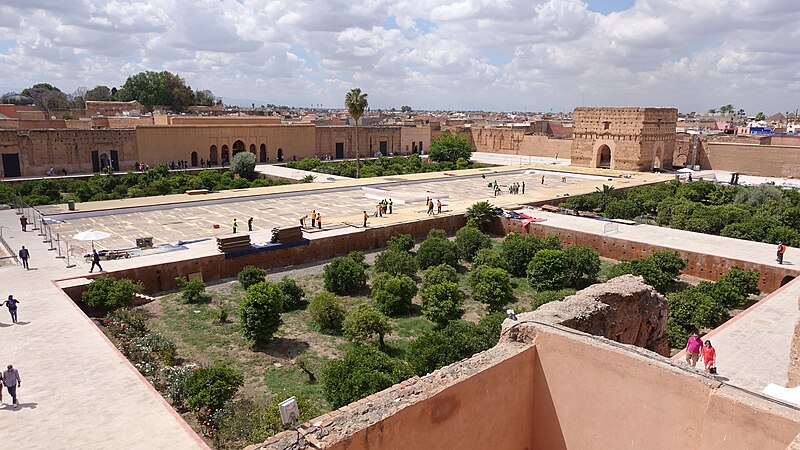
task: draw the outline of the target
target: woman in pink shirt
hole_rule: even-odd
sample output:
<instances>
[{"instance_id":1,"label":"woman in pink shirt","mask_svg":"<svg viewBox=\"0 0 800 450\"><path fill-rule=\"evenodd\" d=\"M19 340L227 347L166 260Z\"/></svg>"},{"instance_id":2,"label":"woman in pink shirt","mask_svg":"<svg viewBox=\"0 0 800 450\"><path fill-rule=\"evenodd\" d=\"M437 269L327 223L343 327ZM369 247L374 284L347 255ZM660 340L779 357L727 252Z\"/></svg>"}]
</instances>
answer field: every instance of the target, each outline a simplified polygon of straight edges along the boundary
<instances>
[{"instance_id":1,"label":"woman in pink shirt","mask_svg":"<svg viewBox=\"0 0 800 450\"><path fill-rule=\"evenodd\" d=\"M687 343L686 350L686 362L694 367L698 361L701 348L703 346L703 342L696 331L689 338Z\"/></svg>"},{"instance_id":2,"label":"woman in pink shirt","mask_svg":"<svg viewBox=\"0 0 800 450\"><path fill-rule=\"evenodd\" d=\"M716 354L715 350L712 346L710 340L706 340L702 348L702 355L704 363L705 369L708 373L714 373L716 372L711 369L715 368L715 364Z\"/></svg>"}]
</instances>

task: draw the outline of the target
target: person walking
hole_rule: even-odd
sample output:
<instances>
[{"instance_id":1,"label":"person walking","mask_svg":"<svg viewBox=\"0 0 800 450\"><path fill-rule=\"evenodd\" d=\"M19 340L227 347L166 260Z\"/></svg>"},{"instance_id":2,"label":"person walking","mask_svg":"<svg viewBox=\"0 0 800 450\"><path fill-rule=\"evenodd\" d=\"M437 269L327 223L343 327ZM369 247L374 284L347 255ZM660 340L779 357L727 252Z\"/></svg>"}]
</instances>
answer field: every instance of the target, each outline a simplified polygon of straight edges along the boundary
<instances>
[{"instance_id":1,"label":"person walking","mask_svg":"<svg viewBox=\"0 0 800 450\"><path fill-rule=\"evenodd\" d=\"M7 370L2 373L2 380L12 398L12 400L14 407L18 407L19 405L16 393L17 388L21 386L21 379L18 370L14 368L10 363L7 367Z\"/></svg>"},{"instance_id":2,"label":"person walking","mask_svg":"<svg viewBox=\"0 0 800 450\"><path fill-rule=\"evenodd\" d=\"M716 374L716 364L715 366L716 353L714 348L712 345L710 340L706 340L704 343L701 351L706 372L710 374Z\"/></svg>"},{"instance_id":3,"label":"person walking","mask_svg":"<svg viewBox=\"0 0 800 450\"><path fill-rule=\"evenodd\" d=\"M442 210L442 203L440 199L437 199L437 214L441 214Z\"/></svg>"},{"instance_id":4,"label":"person walking","mask_svg":"<svg viewBox=\"0 0 800 450\"><path fill-rule=\"evenodd\" d=\"M494 196L496 197L501 194L499 193L501 192L499 186L495 186L494 191Z\"/></svg>"},{"instance_id":5,"label":"person walking","mask_svg":"<svg viewBox=\"0 0 800 450\"><path fill-rule=\"evenodd\" d=\"M308 216L306 215L302 215L299 220L300 222L301 228L305 228L305 220Z\"/></svg>"},{"instance_id":6,"label":"person walking","mask_svg":"<svg viewBox=\"0 0 800 450\"><path fill-rule=\"evenodd\" d=\"M24 232L28 231L26 229L28 222L27 217L23 215L23 216L20 217L20 221L21 227L23 232Z\"/></svg>"},{"instance_id":7,"label":"person walking","mask_svg":"<svg viewBox=\"0 0 800 450\"><path fill-rule=\"evenodd\" d=\"M25 246L22 246L18 253L20 259L22 260L23 266L26 270L30 270L29 267L28 261L30 256L29 251Z\"/></svg>"},{"instance_id":8,"label":"person walking","mask_svg":"<svg viewBox=\"0 0 800 450\"><path fill-rule=\"evenodd\" d=\"M525 184L524 180L521 184L521 193L524 194L525 194Z\"/></svg>"},{"instance_id":9,"label":"person walking","mask_svg":"<svg viewBox=\"0 0 800 450\"><path fill-rule=\"evenodd\" d=\"M433 215L434 208L434 204L432 200L432 198L429 203L428 210L428 215Z\"/></svg>"},{"instance_id":10,"label":"person walking","mask_svg":"<svg viewBox=\"0 0 800 450\"><path fill-rule=\"evenodd\" d=\"M253 226L252 228L253 222L253 217L250 217L248 220L247 225L248 223L248 232L252 232L253 230Z\"/></svg>"},{"instance_id":11,"label":"person walking","mask_svg":"<svg viewBox=\"0 0 800 450\"><path fill-rule=\"evenodd\" d=\"M316 224L317 214L315 210L312 210L310 217L311 219L311 228L314 228Z\"/></svg>"},{"instance_id":12,"label":"person walking","mask_svg":"<svg viewBox=\"0 0 800 450\"><path fill-rule=\"evenodd\" d=\"M703 341L699 336L698 332L694 331L687 341L686 352L686 362L694 368L699 359L700 351L703 345Z\"/></svg>"},{"instance_id":13,"label":"person walking","mask_svg":"<svg viewBox=\"0 0 800 450\"><path fill-rule=\"evenodd\" d=\"M545 184L545 175L542 175L541 178L541 183L542 185Z\"/></svg>"},{"instance_id":14,"label":"person walking","mask_svg":"<svg viewBox=\"0 0 800 450\"><path fill-rule=\"evenodd\" d=\"M96 265L100 272L104 271L101 266L100 263L100 256L96 249L93 249L92 252L93 252L92 257L92 264L90 269L90 273L92 273Z\"/></svg>"},{"instance_id":15,"label":"person walking","mask_svg":"<svg viewBox=\"0 0 800 450\"><path fill-rule=\"evenodd\" d=\"M363 224L364 228L367 228L368 215L366 211L363 211Z\"/></svg>"},{"instance_id":16,"label":"person walking","mask_svg":"<svg viewBox=\"0 0 800 450\"><path fill-rule=\"evenodd\" d=\"M322 230L322 222L321 213L317 213L317 225L318 229Z\"/></svg>"},{"instance_id":17,"label":"person walking","mask_svg":"<svg viewBox=\"0 0 800 450\"><path fill-rule=\"evenodd\" d=\"M391 197L388 201L388 213L391 214L392 214L393 210L392 208L393 204Z\"/></svg>"},{"instance_id":18,"label":"person walking","mask_svg":"<svg viewBox=\"0 0 800 450\"><path fill-rule=\"evenodd\" d=\"M237 232L237 228L238 224L237 225L237 220L238 219L234 218L231 224L232 228L232 233L236 233Z\"/></svg>"},{"instance_id":19,"label":"person walking","mask_svg":"<svg viewBox=\"0 0 800 450\"><path fill-rule=\"evenodd\" d=\"M3 303L0 303L1 307L4 303L8 309L13 323L17 323L17 311L18 309L17 304L21 302L13 298L13 295L9 295L7 300Z\"/></svg>"},{"instance_id":20,"label":"person walking","mask_svg":"<svg viewBox=\"0 0 800 450\"><path fill-rule=\"evenodd\" d=\"M781 265L783 262L784 255L786 251L786 245L781 242L779 242L777 249L777 260Z\"/></svg>"}]
</instances>

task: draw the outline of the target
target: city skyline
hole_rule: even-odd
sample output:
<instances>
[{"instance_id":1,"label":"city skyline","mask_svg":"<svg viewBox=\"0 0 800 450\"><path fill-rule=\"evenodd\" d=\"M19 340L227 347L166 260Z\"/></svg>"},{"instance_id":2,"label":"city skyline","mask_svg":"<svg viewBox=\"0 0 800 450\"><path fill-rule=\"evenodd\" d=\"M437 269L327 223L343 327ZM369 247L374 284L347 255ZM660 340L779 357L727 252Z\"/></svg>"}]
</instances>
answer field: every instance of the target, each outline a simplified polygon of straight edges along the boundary
<instances>
[{"instance_id":1,"label":"city skyline","mask_svg":"<svg viewBox=\"0 0 800 450\"><path fill-rule=\"evenodd\" d=\"M128 76L146 70L168 70L182 76L194 89L210 89L216 96L242 103L341 108L345 92L356 86L368 93L372 109L410 106L417 110L572 111L575 106L621 105L678 107L681 112L702 111L730 103L750 114L795 110L798 104L788 103L800 93L798 49L788 44L800 35L794 24L800 19L800 5L790 0L766 0L757 4L743 0L722 0L697 4L658 0L575 1L571 0L482 2L478 0L442 1L295 2L230 0L155 2L63 2L14 0L0 7L0 90L21 90L37 82L49 82L68 92L98 84L120 87Z\"/></svg>"}]
</instances>

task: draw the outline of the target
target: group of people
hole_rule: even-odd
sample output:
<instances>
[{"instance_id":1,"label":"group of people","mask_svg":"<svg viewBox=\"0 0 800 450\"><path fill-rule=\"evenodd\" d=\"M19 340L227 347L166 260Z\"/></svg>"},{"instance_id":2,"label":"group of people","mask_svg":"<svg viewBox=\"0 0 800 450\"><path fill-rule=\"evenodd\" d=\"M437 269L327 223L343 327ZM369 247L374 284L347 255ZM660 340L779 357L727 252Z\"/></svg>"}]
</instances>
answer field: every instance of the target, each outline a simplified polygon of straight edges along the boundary
<instances>
[{"instance_id":1,"label":"group of people","mask_svg":"<svg viewBox=\"0 0 800 450\"><path fill-rule=\"evenodd\" d=\"M305 221L310 217L311 222L310 225L312 229L316 227L321 230L322 228L322 217L321 213L315 210L311 210L313 211L309 214L305 214L300 217L300 224L302 228L306 227Z\"/></svg>"},{"instance_id":2,"label":"group of people","mask_svg":"<svg viewBox=\"0 0 800 450\"><path fill-rule=\"evenodd\" d=\"M172 170L187 169L189 166L188 161L184 160L180 160L178 161L171 161L167 163L169 169Z\"/></svg>"},{"instance_id":3,"label":"group of people","mask_svg":"<svg viewBox=\"0 0 800 450\"><path fill-rule=\"evenodd\" d=\"M374 217L381 217L385 214L392 214L393 210L393 203L391 199L384 199L377 203L375 210Z\"/></svg>"},{"instance_id":4,"label":"group of people","mask_svg":"<svg viewBox=\"0 0 800 450\"><path fill-rule=\"evenodd\" d=\"M426 201L427 211L428 215L434 215L434 202L432 198L428 197L426 197ZM440 199L436 199L436 214L441 214L443 204Z\"/></svg>"},{"instance_id":5,"label":"group of people","mask_svg":"<svg viewBox=\"0 0 800 450\"><path fill-rule=\"evenodd\" d=\"M702 357L706 372L712 374L716 374L716 352L709 339L703 341L697 332L694 332L688 339L686 348L685 349L686 353L685 356L687 364L689 364L694 368L701 357Z\"/></svg>"},{"instance_id":6,"label":"group of people","mask_svg":"<svg viewBox=\"0 0 800 450\"><path fill-rule=\"evenodd\" d=\"M237 218L233 218L231 225L232 229L232 233L237 233L238 225ZM248 221L247 219L248 232L252 232L253 230L253 223L254 219L253 217L249 217Z\"/></svg>"},{"instance_id":7,"label":"group of people","mask_svg":"<svg viewBox=\"0 0 800 450\"><path fill-rule=\"evenodd\" d=\"M143 162L136 161L135 164L135 171L140 172L145 172L149 170L150 168L149 164L141 163Z\"/></svg>"},{"instance_id":8,"label":"group of people","mask_svg":"<svg viewBox=\"0 0 800 450\"><path fill-rule=\"evenodd\" d=\"M525 184L524 182L518 183L519 182L515 183L514 183L509 186L509 194L520 194L520 193L524 194L525 192Z\"/></svg>"},{"instance_id":9,"label":"group of people","mask_svg":"<svg viewBox=\"0 0 800 450\"><path fill-rule=\"evenodd\" d=\"M54 176L56 175L54 167L50 167L48 171L46 172L47 176ZM62 175L66 176L68 173L66 169L62 167L61 171Z\"/></svg>"}]
</instances>

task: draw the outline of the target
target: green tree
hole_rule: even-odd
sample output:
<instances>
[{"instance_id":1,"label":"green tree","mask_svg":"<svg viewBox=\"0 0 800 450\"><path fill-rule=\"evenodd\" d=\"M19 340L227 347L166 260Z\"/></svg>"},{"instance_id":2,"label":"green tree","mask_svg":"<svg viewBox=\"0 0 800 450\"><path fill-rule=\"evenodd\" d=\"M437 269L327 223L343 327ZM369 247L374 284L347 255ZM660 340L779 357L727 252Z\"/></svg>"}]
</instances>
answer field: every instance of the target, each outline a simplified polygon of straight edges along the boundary
<instances>
[{"instance_id":1,"label":"green tree","mask_svg":"<svg viewBox=\"0 0 800 450\"><path fill-rule=\"evenodd\" d=\"M473 220L478 227L483 230L491 224L495 214L494 211L495 207L487 201L480 201L482 202L477 202L466 209L465 218L469 220Z\"/></svg>"},{"instance_id":2,"label":"green tree","mask_svg":"<svg viewBox=\"0 0 800 450\"><path fill-rule=\"evenodd\" d=\"M505 237L501 245L501 254L507 262L510 269L510 273L518 277L525 276L527 268L529 263L536 253L544 248L542 241L538 238L534 236L523 236L516 232L512 232Z\"/></svg>"},{"instance_id":3,"label":"green tree","mask_svg":"<svg viewBox=\"0 0 800 450\"><path fill-rule=\"evenodd\" d=\"M421 243L417 251L416 257L419 267L424 270L429 267L441 264L447 264L455 267L458 262L458 253L455 243L445 238L442 230L438 230L440 233L433 229L429 234L425 241Z\"/></svg>"},{"instance_id":4,"label":"green tree","mask_svg":"<svg viewBox=\"0 0 800 450\"><path fill-rule=\"evenodd\" d=\"M487 305L490 311L501 311L513 298L511 281L509 273L503 269L493 268L485 266L477 266L470 271L469 278L469 283L472 290L472 295L474 299Z\"/></svg>"},{"instance_id":5,"label":"green tree","mask_svg":"<svg viewBox=\"0 0 800 450\"><path fill-rule=\"evenodd\" d=\"M437 284L431 285L424 289L421 293L422 300L421 305L422 313L429 319L441 327L445 326L451 321L460 319L464 312L463 306L464 302L464 296L456 283L446 281Z\"/></svg>"},{"instance_id":6,"label":"green tree","mask_svg":"<svg viewBox=\"0 0 800 450\"><path fill-rule=\"evenodd\" d=\"M368 108L368 94L362 92L360 88L354 88L345 95L345 107L353 118L355 122L355 139L356 161L356 178L360 178L360 163L359 152L358 129L358 123L366 109Z\"/></svg>"},{"instance_id":7,"label":"green tree","mask_svg":"<svg viewBox=\"0 0 800 450\"><path fill-rule=\"evenodd\" d=\"M176 281L181 291L181 295L184 302L190 304L207 303L211 300L211 296L205 291L205 283L200 279L196 278L191 280L184 277L177 277Z\"/></svg>"},{"instance_id":8,"label":"green tree","mask_svg":"<svg viewBox=\"0 0 800 450\"><path fill-rule=\"evenodd\" d=\"M458 274L455 268L449 265L441 264L440 265L432 266L425 270L423 273L422 289L424 290L431 286L447 282L458 284Z\"/></svg>"},{"instance_id":9,"label":"green tree","mask_svg":"<svg viewBox=\"0 0 800 450\"><path fill-rule=\"evenodd\" d=\"M127 279L117 279L109 277L98 277L91 282L86 288L81 297L83 302L90 306L96 306L112 308L128 307L132 305L135 294L142 292L144 287L141 282L137 282Z\"/></svg>"},{"instance_id":10,"label":"green tree","mask_svg":"<svg viewBox=\"0 0 800 450\"><path fill-rule=\"evenodd\" d=\"M238 175L242 178L249 180L252 179L255 172L256 158L255 154L245 151L235 154L231 163L230 171Z\"/></svg>"},{"instance_id":11,"label":"green tree","mask_svg":"<svg viewBox=\"0 0 800 450\"><path fill-rule=\"evenodd\" d=\"M151 112L154 106L167 106L178 113L194 102L194 93L181 77L166 71L159 72L145 71L128 77L125 83L117 93L118 100L124 101L137 100Z\"/></svg>"},{"instance_id":12,"label":"green tree","mask_svg":"<svg viewBox=\"0 0 800 450\"><path fill-rule=\"evenodd\" d=\"M562 301L567 297L575 294L577 292L573 289L563 289L559 290L547 290L534 293L531 297L532 297L531 303L534 310L547 303L555 301Z\"/></svg>"},{"instance_id":13,"label":"green tree","mask_svg":"<svg viewBox=\"0 0 800 450\"><path fill-rule=\"evenodd\" d=\"M337 257L324 267L324 284L326 289L331 292L342 295L354 292L363 288L366 284L366 274L363 265L348 257Z\"/></svg>"},{"instance_id":14,"label":"green tree","mask_svg":"<svg viewBox=\"0 0 800 450\"><path fill-rule=\"evenodd\" d=\"M499 334L499 325L498 316L487 316L479 325L461 320L450 322L445 328L425 333L410 344L406 353L406 359L416 374L422 376L447 365L461 360L496 345Z\"/></svg>"},{"instance_id":15,"label":"green tree","mask_svg":"<svg viewBox=\"0 0 800 450\"><path fill-rule=\"evenodd\" d=\"M321 292L314 296L311 301L308 310L311 317L319 330L325 333L332 334L336 334L341 333L346 314L339 301L334 295L328 292Z\"/></svg>"},{"instance_id":16,"label":"green tree","mask_svg":"<svg viewBox=\"0 0 800 450\"><path fill-rule=\"evenodd\" d=\"M251 286L258 283L265 281L266 274L266 270L250 265L241 268L243 269L238 273L237 278L239 282L243 289L247 290Z\"/></svg>"},{"instance_id":17,"label":"green tree","mask_svg":"<svg viewBox=\"0 0 800 450\"><path fill-rule=\"evenodd\" d=\"M403 314L409 311L411 307L413 297L417 294L417 286L413 279L405 275L394 276L384 273L380 273L373 276L372 289L372 296L379 310L388 315L394 315Z\"/></svg>"},{"instance_id":18,"label":"green tree","mask_svg":"<svg viewBox=\"0 0 800 450\"><path fill-rule=\"evenodd\" d=\"M30 87L23 90L21 94L34 100L35 104L47 112L53 109L68 109L70 105L67 95L58 88L48 83L37 83Z\"/></svg>"},{"instance_id":19,"label":"green tree","mask_svg":"<svg viewBox=\"0 0 800 450\"><path fill-rule=\"evenodd\" d=\"M98 85L93 88L87 91L84 95L84 99L87 101L109 101L110 99L111 91L109 87L104 85Z\"/></svg>"},{"instance_id":20,"label":"green tree","mask_svg":"<svg viewBox=\"0 0 800 450\"><path fill-rule=\"evenodd\" d=\"M473 260L473 267L481 266L481 265L490 267L499 268L509 271L509 266L507 261L503 257L498 250L491 248L483 248L477 252Z\"/></svg>"},{"instance_id":21,"label":"green tree","mask_svg":"<svg viewBox=\"0 0 800 450\"><path fill-rule=\"evenodd\" d=\"M328 362L323 371L323 392L325 397L335 409L359 399L387 388L413 375L411 371L405 362L392 358L372 346L355 346L346 353L343 358Z\"/></svg>"},{"instance_id":22,"label":"green tree","mask_svg":"<svg viewBox=\"0 0 800 450\"><path fill-rule=\"evenodd\" d=\"M449 162L455 164L458 159L462 158L468 161L471 157L474 148L467 137L460 134L449 133L445 133L433 139L432 138L428 154L430 160L438 162Z\"/></svg>"},{"instance_id":23,"label":"green tree","mask_svg":"<svg viewBox=\"0 0 800 450\"><path fill-rule=\"evenodd\" d=\"M755 116L755 120L759 121L763 121L766 120L766 117L764 113L762 112L758 112Z\"/></svg>"},{"instance_id":24,"label":"green tree","mask_svg":"<svg viewBox=\"0 0 800 450\"><path fill-rule=\"evenodd\" d=\"M247 289L244 301L241 303L239 312L243 336L256 346L262 346L269 342L282 323L281 314L283 310L284 296L280 289L272 283L262 282L251 286Z\"/></svg>"},{"instance_id":25,"label":"green tree","mask_svg":"<svg viewBox=\"0 0 800 450\"><path fill-rule=\"evenodd\" d=\"M418 269L417 262L413 255L405 251L391 249L387 249L379 254L376 258L374 268L376 273L387 273L393 275L400 275L402 274L412 276L416 273Z\"/></svg>"},{"instance_id":26,"label":"green tree","mask_svg":"<svg viewBox=\"0 0 800 450\"><path fill-rule=\"evenodd\" d=\"M538 290L558 290L564 288L569 278L570 263L566 258L563 251L546 249L537 252L528 265L527 274L531 286Z\"/></svg>"},{"instance_id":27,"label":"green tree","mask_svg":"<svg viewBox=\"0 0 800 450\"><path fill-rule=\"evenodd\" d=\"M468 224L460 229L456 232L455 242L458 253L461 258L467 261L472 261L477 252L482 249L491 247L491 240L489 236L485 234L476 227L473 222L468 222Z\"/></svg>"},{"instance_id":28,"label":"green tree","mask_svg":"<svg viewBox=\"0 0 800 450\"><path fill-rule=\"evenodd\" d=\"M394 250L404 252L409 252L414 249L415 243L413 237L409 234L399 234L393 236L388 240L386 244L387 250Z\"/></svg>"},{"instance_id":29,"label":"green tree","mask_svg":"<svg viewBox=\"0 0 800 450\"><path fill-rule=\"evenodd\" d=\"M294 280L285 276L275 285L280 289L284 296L283 311L290 311L298 309L303 306L303 299L305 295L304 291Z\"/></svg>"},{"instance_id":30,"label":"green tree","mask_svg":"<svg viewBox=\"0 0 800 450\"><path fill-rule=\"evenodd\" d=\"M346 338L353 342L360 343L371 339L374 334L378 337L379 348L383 350L385 347L384 336L391 332L392 328L388 318L375 308L370 305L365 304L361 304L357 309L348 314L343 324L343 333Z\"/></svg>"},{"instance_id":31,"label":"green tree","mask_svg":"<svg viewBox=\"0 0 800 450\"><path fill-rule=\"evenodd\" d=\"M564 249L564 256L569 264L569 268L567 276L567 285L577 288L581 288L589 285L596 281L600 268L600 260L598 252L588 247L575 245Z\"/></svg>"},{"instance_id":32,"label":"green tree","mask_svg":"<svg viewBox=\"0 0 800 450\"><path fill-rule=\"evenodd\" d=\"M234 396L243 383L243 376L235 370L225 365L216 364L214 365L200 368L191 372L185 382L185 387L187 402L190 407L197 411L205 411L200 414L206 416L212 416L213 412L222 409Z\"/></svg>"}]
</instances>

